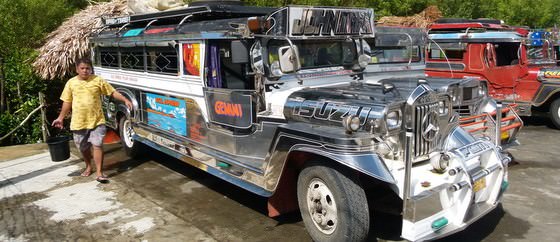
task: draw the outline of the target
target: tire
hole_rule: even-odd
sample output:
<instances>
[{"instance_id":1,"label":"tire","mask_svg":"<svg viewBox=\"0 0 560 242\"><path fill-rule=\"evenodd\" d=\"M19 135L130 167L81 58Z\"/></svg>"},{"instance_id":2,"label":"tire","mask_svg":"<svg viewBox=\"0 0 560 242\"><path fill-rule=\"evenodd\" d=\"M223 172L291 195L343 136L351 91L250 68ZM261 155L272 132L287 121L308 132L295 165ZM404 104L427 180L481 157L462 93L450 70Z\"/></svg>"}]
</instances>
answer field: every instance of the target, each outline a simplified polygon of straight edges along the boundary
<instances>
[{"instance_id":1,"label":"tire","mask_svg":"<svg viewBox=\"0 0 560 242\"><path fill-rule=\"evenodd\" d=\"M133 129L131 123L130 119L125 116L126 117L122 117L119 121L119 133L121 141L123 148L128 156L133 158L138 156L141 152L141 144L138 142L133 140L132 136L135 134Z\"/></svg>"},{"instance_id":2,"label":"tire","mask_svg":"<svg viewBox=\"0 0 560 242\"><path fill-rule=\"evenodd\" d=\"M552 122L557 129L560 129L560 98L559 98L555 100L551 103L551 104L549 112L550 118Z\"/></svg>"},{"instance_id":3,"label":"tire","mask_svg":"<svg viewBox=\"0 0 560 242\"><path fill-rule=\"evenodd\" d=\"M369 210L365 192L363 188L359 185L357 177L348 175L327 166L318 164L307 167L300 172L297 184L297 193L300 210L306 229L314 241L364 241L367 239L370 223Z\"/></svg>"}]
</instances>

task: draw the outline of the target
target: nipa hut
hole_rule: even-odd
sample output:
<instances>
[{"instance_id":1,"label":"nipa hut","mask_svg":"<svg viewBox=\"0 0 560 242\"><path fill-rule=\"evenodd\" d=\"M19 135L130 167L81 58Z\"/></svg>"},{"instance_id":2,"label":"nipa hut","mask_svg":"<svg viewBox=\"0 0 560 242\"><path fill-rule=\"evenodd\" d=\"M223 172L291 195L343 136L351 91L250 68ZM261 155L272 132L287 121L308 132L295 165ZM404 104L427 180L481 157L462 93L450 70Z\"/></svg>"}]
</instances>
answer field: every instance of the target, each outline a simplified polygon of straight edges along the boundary
<instances>
[{"instance_id":1,"label":"nipa hut","mask_svg":"<svg viewBox=\"0 0 560 242\"><path fill-rule=\"evenodd\" d=\"M98 3L91 5L68 19L53 32L48 35L46 39L46 43L39 49L39 54L33 64L36 72L41 78L48 80L66 77L72 72L75 59L89 55L89 45L88 36L102 29L102 16L116 16L126 14L127 4L126 0L114 0L110 2Z\"/></svg>"},{"instance_id":2,"label":"nipa hut","mask_svg":"<svg viewBox=\"0 0 560 242\"><path fill-rule=\"evenodd\" d=\"M407 16L403 17L399 16L387 16L380 18L377 22L377 24L388 26L394 26L413 27L426 28L436 20L443 16L441 12L437 6L430 6L421 12L412 16Z\"/></svg>"}]
</instances>

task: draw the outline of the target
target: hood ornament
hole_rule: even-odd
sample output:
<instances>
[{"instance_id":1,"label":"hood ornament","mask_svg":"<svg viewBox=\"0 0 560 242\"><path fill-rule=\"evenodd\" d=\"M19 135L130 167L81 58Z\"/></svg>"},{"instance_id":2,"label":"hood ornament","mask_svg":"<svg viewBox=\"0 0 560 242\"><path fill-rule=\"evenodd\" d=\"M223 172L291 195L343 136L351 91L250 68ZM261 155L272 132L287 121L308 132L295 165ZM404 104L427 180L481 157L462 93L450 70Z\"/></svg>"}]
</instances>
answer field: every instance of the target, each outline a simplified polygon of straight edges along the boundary
<instances>
[{"instance_id":1,"label":"hood ornament","mask_svg":"<svg viewBox=\"0 0 560 242\"><path fill-rule=\"evenodd\" d=\"M425 114L422 120L422 128L421 132L422 138L426 140L431 142L432 141L436 138L440 128L439 125L439 117L438 113L434 110L431 111Z\"/></svg>"}]
</instances>

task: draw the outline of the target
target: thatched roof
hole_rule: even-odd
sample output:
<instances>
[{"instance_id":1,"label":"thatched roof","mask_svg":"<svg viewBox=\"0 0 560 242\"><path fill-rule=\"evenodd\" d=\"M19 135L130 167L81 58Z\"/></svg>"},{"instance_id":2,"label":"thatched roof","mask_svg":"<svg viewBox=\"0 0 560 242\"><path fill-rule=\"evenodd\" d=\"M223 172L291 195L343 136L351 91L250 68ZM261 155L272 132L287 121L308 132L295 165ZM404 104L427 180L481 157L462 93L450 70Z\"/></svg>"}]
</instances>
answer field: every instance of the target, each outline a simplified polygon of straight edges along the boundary
<instances>
[{"instance_id":1,"label":"thatched roof","mask_svg":"<svg viewBox=\"0 0 560 242\"><path fill-rule=\"evenodd\" d=\"M45 43L39 50L39 55L33 64L36 72L40 77L47 80L66 77L72 72L76 58L84 57L89 55L89 44L88 37L103 26L101 16L116 16L125 14L127 7L126 0L114 0L110 2L94 4L81 11L68 19L53 32L48 35Z\"/></svg>"},{"instance_id":2,"label":"thatched roof","mask_svg":"<svg viewBox=\"0 0 560 242\"><path fill-rule=\"evenodd\" d=\"M415 27L426 28L436 20L443 16L441 12L437 6L430 6L420 13L412 16L400 17L402 16L386 16L379 19L378 24L386 26L396 26Z\"/></svg>"}]
</instances>

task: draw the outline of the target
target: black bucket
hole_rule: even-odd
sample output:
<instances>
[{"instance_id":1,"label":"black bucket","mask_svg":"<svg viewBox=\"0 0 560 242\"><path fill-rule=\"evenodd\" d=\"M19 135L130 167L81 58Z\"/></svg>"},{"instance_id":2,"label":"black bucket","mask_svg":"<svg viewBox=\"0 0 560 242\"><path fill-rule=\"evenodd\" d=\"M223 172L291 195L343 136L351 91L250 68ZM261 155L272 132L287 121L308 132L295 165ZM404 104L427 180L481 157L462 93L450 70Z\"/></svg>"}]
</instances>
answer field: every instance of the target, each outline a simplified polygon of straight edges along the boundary
<instances>
[{"instance_id":1,"label":"black bucket","mask_svg":"<svg viewBox=\"0 0 560 242\"><path fill-rule=\"evenodd\" d=\"M67 160L70 156L69 142L70 138L67 136L61 136L57 137L48 137L47 142L52 161L62 161Z\"/></svg>"}]
</instances>

